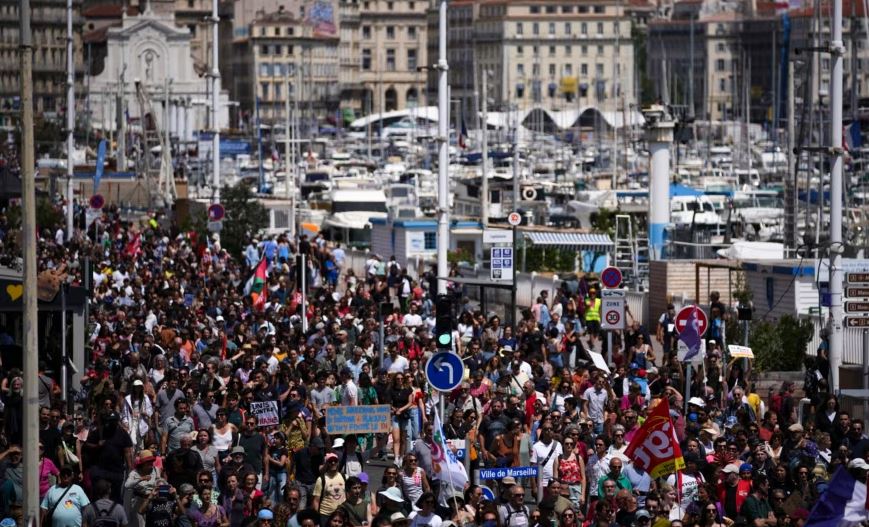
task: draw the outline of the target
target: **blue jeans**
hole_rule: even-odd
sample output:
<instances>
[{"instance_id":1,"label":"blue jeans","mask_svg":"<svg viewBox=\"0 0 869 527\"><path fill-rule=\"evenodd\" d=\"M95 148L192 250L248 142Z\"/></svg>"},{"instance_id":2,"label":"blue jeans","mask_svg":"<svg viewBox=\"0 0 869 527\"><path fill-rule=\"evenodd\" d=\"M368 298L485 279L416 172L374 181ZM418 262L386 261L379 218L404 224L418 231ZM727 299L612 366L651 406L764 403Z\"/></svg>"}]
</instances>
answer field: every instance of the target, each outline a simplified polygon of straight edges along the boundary
<instances>
[{"instance_id":1,"label":"blue jeans","mask_svg":"<svg viewBox=\"0 0 869 527\"><path fill-rule=\"evenodd\" d=\"M407 434L408 442L408 447L407 451L410 451L413 447L413 442L421 436L421 416L418 407L414 407L410 409L409 429Z\"/></svg>"},{"instance_id":2,"label":"blue jeans","mask_svg":"<svg viewBox=\"0 0 869 527\"><path fill-rule=\"evenodd\" d=\"M283 471L282 472L272 473L270 475L268 495L272 503L283 503L283 493L286 486L288 477L287 472Z\"/></svg>"}]
</instances>

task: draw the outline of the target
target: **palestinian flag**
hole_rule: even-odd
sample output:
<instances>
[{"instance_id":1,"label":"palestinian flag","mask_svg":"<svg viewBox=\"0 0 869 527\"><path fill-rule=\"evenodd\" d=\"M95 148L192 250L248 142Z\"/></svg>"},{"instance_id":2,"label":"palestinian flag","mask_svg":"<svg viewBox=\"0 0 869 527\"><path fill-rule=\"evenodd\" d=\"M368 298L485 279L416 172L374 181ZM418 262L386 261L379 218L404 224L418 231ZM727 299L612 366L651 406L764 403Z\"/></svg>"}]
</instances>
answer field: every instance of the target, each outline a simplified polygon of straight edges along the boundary
<instances>
[{"instance_id":1,"label":"palestinian flag","mask_svg":"<svg viewBox=\"0 0 869 527\"><path fill-rule=\"evenodd\" d=\"M252 298L254 308L264 309L267 296L267 291L266 284L268 277L268 264L264 257L257 265L252 275L245 285L244 293Z\"/></svg>"}]
</instances>

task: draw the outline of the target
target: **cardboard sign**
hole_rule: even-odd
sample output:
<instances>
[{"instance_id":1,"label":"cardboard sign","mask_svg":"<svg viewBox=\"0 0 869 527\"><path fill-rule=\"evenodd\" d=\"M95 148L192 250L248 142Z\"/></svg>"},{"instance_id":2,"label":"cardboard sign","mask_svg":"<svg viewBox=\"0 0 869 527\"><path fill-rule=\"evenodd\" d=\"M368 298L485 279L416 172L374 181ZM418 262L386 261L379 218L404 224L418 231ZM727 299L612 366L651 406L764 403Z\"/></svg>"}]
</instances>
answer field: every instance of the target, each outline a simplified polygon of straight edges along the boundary
<instances>
[{"instance_id":1,"label":"cardboard sign","mask_svg":"<svg viewBox=\"0 0 869 527\"><path fill-rule=\"evenodd\" d=\"M592 359L595 367L596 368L605 372L606 374L610 374L611 372L602 354L598 352L588 350L588 352Z\"/></svg>"},{"instance_id":2,"label":"cardboard sign","mask_svg":"<svg viewBox=\"0 0 869 527\"><path fill-rule=\"evenodd\" d=\"M391 429L391 414L389 405L367 405L365 406L331 406L325 408L326 429L328 433L334 435L380 433L388 433Z\"/></svg>"},{"instance_id":3,"label":"cardboard sign","mask_svg":"<svg viewBox=\"0 0 869 527\"><path fill-rule=\"evenodd\" d=\"M754 359L753 350L749 347L737 345L728 345L728 350L731 356L735 358L745 358Z\"/></svg>"},{"instance_id":4,"label":"cardboard sign","mask_svg":"<svg viewBox=\"0 0 869 527\"><path fill-rule=\"evenodd\" d=\"M279 418L278 405L277 401L266 401L262 402L250 402L250 413L257 418L258 427L262 427L275 426L279 424Z\"/></svg>"}]
</instances>

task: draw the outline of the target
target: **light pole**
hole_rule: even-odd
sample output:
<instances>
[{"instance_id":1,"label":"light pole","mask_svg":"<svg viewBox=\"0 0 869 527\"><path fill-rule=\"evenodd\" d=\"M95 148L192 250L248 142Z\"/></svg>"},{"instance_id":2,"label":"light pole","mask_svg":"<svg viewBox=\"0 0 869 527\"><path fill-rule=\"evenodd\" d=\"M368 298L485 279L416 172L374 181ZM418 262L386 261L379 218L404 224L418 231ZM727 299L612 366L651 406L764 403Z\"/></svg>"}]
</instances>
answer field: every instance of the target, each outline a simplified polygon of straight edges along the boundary
<instances>
[{"instance_id":1,"label":"light pole","mask_svg":"<svg viewBox=\"0 0 869 527\"><path fill-rule=\"evenodd\" d=\"M73 208L74 194L73 190L74 158L75 99L74 92L75 69L73 43L73 0L67 0L67 40L66 44L67 60L67 159L67 179L66 198L67 202L66 219L66 240L70 241L73 235L74 225L74 212Z\"/></svg>"},{"instance_id":2,"label":"light pole","mask_svg":"<svg viewBox=\"0 0 869 527\"><path fill-rule=\"evenodd\" d=\"M438 294L447 294L447 284L445 278L448 274L447 252L449 244L449 99L448 63L447 58L447 0L441 0L439 8L439 51L437 68L439 73L438 86L439 150L438 171L438 206L437 219L438 223L437 250Z\"/></svg>"},{"instance_id":3,"label":"light pole","mask_svg":"<svg viewBox=\"0 0 869 527\"><path fill-rule=\"evenodd\" d=\"M214 192L213 193L213 203L220 203L220 188L221 184L220 175L220 132L218 119L220 75L219 66L219 50L218 45L219 27L218 0L212 0L212 58L211 81L211 125L213 134L212 139L212 159L213 181Z\"/></svg>"},{"instance_id":4,"label":"light pole","mask_svg":"<svg viewBox=\"0 0 869 527\"><path fill-rule=\"evenodd\" d=\"M842 0L833 0L832 38L830 49L832 57L832 67L830 103L831 117L831 180L830 191L831 195L830 216L830 285L831 303L830 310L831 326L829 347L830 353L831 382L833 393L839 393L839 368L842 362L844 342L843 314L843 288L842 255L844 247L842 236L843 196L843 132L842 128L843 108L843 58L844 50L842 30Z\"/></svg>"}]
</instances>

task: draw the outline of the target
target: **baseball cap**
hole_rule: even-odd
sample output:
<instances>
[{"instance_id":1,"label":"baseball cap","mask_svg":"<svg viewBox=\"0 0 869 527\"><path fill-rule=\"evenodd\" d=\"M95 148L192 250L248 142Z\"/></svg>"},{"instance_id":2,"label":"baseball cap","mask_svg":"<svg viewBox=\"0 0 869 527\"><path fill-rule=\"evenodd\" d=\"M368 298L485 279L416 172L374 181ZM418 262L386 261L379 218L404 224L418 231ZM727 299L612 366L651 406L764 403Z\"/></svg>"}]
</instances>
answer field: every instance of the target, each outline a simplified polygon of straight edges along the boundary
<instances>
[{"instance_id":1,"label":"baseball cap","mask_svg":"<svg viewBox=\"0 0 869 527\"><path fill-rule=\"evenodd\" d=\"M739 470L741 472L750 472L753 470L753 466L748 463L744 463L740 465Z\"/></svg>"},{"instance_id":2,"label":"baseball cap","mask_svg":"<svg viewBox=\"0 0 869 527\"><path fill-rule=\"evenodd\" d=\"M728 464L721 470L725 473L730 474L736 474L739 472L739 468L736 465L732 464Z\"/></svg>"},{"instance_id":3,"label":"baseball cap","mask_svg":"<svg viewBox=\"0 0 869 527\"><path fill-rule=\"evenodd\" d=\"M257 513L257 518L263 520L271 520L275 517L274 516L271 510L267 509L262 509Z\"/></svg>"},{"instance_id":4,"label":"baseball cap","mask_svg":"<svg viewBox=\"0 0 869 527\"><path fill-rule=\"evenodd\" d=\"M331 459L336 459L337 461L338 457L337 454L333 453L328 453L327 455L326 453L325 460L327 461Z\"/></svg>"},{"instance_id":5,"label":"baseball cap","mask_svg":"<svg viewBox=\"0 0 869 527\"><path fill-rule=\"evenodd\" d=\"M344 439L339 437L334 440L332 446L334 448L341 448L345 445L345 441Z\"/></svg>"},{"instance_id":6,"label":"baseball cap","mask_svg":"<svg viewBox=\"0 0 869 527\"><path fill-rule=\"evenodd\" d=\"M508 486L516 485L516 481L514 477L510 476L501 479L503 485Z\"/></svg>"},{"instance_id":7,"label":"baseball cap","mask_svg":"<svg viewBox=\"0 0 869 527\"><path fill-rule=\"evenodd\" d=\"M231 454L231 455L240 454L246 454L244 447L240 446L237 446L232 449Z\"/></svg>"},{"instance_id":8,"label":"baseball cap","mask_svg":"<svg viewBox=\"0 0 869 527\"><path fill-rule=\"evenodd\" d=\"M635 514L635 518L646 518L651 519L651 515L647 510L643 509L639 509Z\"/></svg>"},{"instance_id":9,"label":"baseball cap","mask_svg":"<svg viewBox=\"0 0 869 527\"><path fill-rule=\"evenodd\" d=\"M789 426L788 429L791 432L804 432L804 429L802 425L798 423Z\"/></svg>"}]
</instances>

